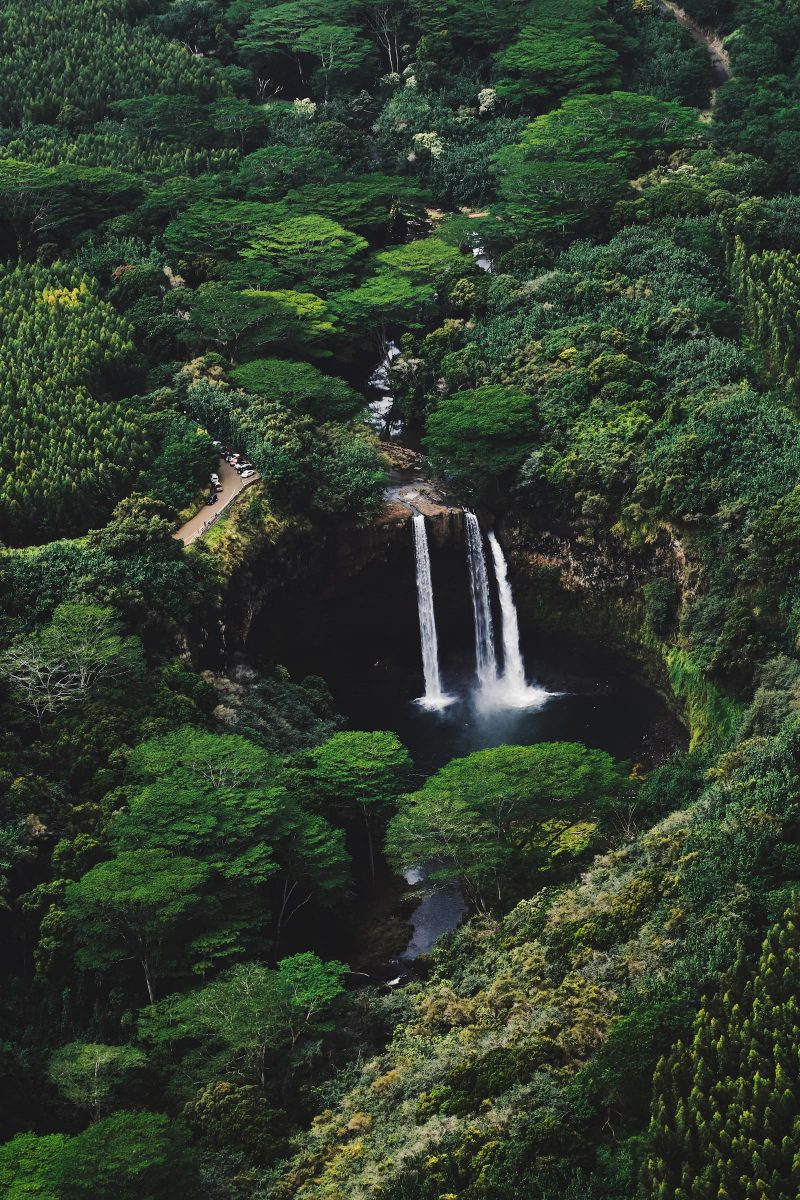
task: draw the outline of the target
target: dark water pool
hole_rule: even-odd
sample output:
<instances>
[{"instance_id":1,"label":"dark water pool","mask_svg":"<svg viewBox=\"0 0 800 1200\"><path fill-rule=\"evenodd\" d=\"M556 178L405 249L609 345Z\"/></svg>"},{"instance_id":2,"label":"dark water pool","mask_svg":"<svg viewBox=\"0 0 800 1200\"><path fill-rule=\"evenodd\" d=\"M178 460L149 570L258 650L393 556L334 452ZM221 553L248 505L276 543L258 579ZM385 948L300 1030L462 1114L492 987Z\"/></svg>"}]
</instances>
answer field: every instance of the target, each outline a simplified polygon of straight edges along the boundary
<instances>
[{"instance_id":1,"label":"dark water pool","mask_svg":"<svg viewBox=\"0 0 800 1200\"><path fill-rule=\"evenodd\" d=\"M539 704L527 709L484 709L475 697L474 668L469 652L442 661L445 688L458 699L441 712L424 711L414 702L423 687L415 666L389 657L357 669L351 664L340 673L331 661L326 676L339 706L354 728L395 730L410 750L418 772L425 776L455 757L502 744L529 744L545 741L570 740L606 750L617 757L650 762L660 757L675 734L660 697L598 657L573 645L546 646L532 633L522 635L528 677L546 692Z\"/></svg>"},{"instance_id":2,"label":"dark water pool","mask_svg":"<svg viewBox=\"0 0 800 1200\"><path fill-rule=\"evenodd\" d=\"M353 729L392 729L402 738L414 760L417 784L452 758L501 744L527 744L555 740L573 740L647 766L662 759L683 736L659 696L636 680L629 669L577 639L552 637L520 620L520 634L528 681L546 689L540 704L528 709L485 710L475 703L475 662L472 615L465 558L459 547L431 548L434 593L443 683L456 701L441 712L424 711L414 701L424 691L411 534L407 548L394 548L385 560L348 579L320 579L317 586L292 587L269 606L254 623L248 644L250 658L267 666L279 661L297 678L314 673L326 679L338 708ZM463 916L464 902L455 888L424 895L407 917L412 931L402 961L427 952L442 933L456 926ZM373 961L365 951L376 939L370 923L340 952L349 962L364 958L371 973L387 980L404 971L399 959ZM380 897L363 884L379 925L387 914L378 915ZM393 895L399 881L386 887Z\"/></svg>"},{"instance_id":3,"label":"dark water pool","mask_svg":"<svg viewBox=\"0 0 800 1200\"><path fill-rule=\"evenodd\" d=\"M441 712L426 712L413 702L423 691L413 551L410 543L351 579L289 590L255 621L247 647L254 662L281 663L296 677L314 673L326 679L338 708L354 728L395 730L409 748L419 774L427 775L452 758L500 744L527 744L550 740L576 740L619 757L651 764L682 736L660 697L633 678L629 665L619 663L575 639L556 638L520 621L521 643L528 679L552 693L541 706L525 710L483 711L473 703L475 664L472 615L465 558L459 547L431 550L442 681L457 701Z\"/></svg>"}]
</instances>

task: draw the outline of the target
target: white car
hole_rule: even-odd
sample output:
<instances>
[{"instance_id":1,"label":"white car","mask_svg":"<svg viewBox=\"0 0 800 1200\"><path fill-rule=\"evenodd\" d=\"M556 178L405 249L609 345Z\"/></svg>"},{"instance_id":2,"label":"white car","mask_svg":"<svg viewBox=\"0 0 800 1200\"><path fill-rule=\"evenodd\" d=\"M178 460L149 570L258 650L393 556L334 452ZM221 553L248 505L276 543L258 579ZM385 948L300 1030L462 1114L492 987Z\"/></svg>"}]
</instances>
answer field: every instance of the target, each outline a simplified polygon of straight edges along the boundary
<instances>
[{"instance_id":1,"label":"white car","mask_svg":"<svg viewBox=\"0 0 800 1200\"><path fill-rule=\"evenodd\" d=\"M241 474L241 479L247 479L254 476L256 473L254 469L246 469Z\"/></svg>"},{"instance_id":2,"label":"white car","mask_svg":"<svg viewBox=\"0 0 800 1200\"><path fill-rule=\"evenodd\" d=\"M210 481L217 486L220 482L220 478L218 474L212 473L210 476Z\"/></svg>"}]
</instances>

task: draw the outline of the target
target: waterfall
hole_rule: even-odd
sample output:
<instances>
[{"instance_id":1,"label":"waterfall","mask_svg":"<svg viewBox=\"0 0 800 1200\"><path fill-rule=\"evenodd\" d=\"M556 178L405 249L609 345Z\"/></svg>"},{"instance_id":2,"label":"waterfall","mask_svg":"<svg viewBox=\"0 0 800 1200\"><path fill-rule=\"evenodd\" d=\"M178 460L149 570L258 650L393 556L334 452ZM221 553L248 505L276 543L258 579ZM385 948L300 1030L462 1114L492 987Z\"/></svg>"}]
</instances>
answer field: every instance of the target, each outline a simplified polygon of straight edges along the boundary
<instances>
[{"instance_id":1,"label":"waterfall","mask_svg":"<svg viewBox=\"0 0 800 1200\"><path fill-rule=\"evenodd\" d=\"M437 710L445 707L454 700L443 691L438 658L438 643L435 620L431 568L425 519L422 513L413 511L413 533L415 554L419 620L425 690L425 694L416 701L423 708Z\"/></svg>"},{"instance_id":2,"label":"waterfall","mask_svg":"<svg viewBox=\"0 0 800 1200\"><path fill-rule=\"evenodd\" d=\"M368 422L378 434L397 433L400 426L396 423L387 424L394 402L390 387L390 370L394 359L400 355L401 351L394 341L389 341L386 347L384 356L370 376L368 382L370 388L380 396L368 404L369 415Z\"/></svg>"},{"instance_id":3,"label":"waterfall","mask_svg":"<svg viewBox=\"0 0 800 1200\"><path fill-rule=\"evenodd\" d=\"M497 668L488 578L481 531L476 515L465 509L464 514L466 537L466 546L473 611L477 673L479 686L482 691L492 690L497 681Z\"/></svg>"},{"instance_id":4,"label":"waterfall","mask_svg":"<svg viewBox=\"0 0 800 1200\"><path fill-rule=\"evenodd\" d=\"M493 531L489 531L488 538L492 553L501 611L502 625L503 673L498 686L498 698L508 707L533 707L544 703L549 694L543 689L531 686L526 683L524 662L521 654L518 618L508 574L507 563L502 549Z\"/></svg>"}]
</instances>

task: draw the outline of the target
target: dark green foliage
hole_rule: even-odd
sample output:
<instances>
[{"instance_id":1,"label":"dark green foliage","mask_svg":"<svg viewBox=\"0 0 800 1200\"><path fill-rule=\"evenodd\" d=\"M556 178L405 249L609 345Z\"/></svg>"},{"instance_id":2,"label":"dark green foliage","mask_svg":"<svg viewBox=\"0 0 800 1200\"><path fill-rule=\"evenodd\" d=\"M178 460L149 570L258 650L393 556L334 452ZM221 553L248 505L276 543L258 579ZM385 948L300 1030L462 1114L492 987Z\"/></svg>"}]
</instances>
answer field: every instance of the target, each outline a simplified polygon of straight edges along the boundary
<instances>
[{"instance_id":1,"label":"dark green foliage","mask_svg":"<svg viewBox=\"0 0 800 1200\"><path fill-rule=\"evenodd\" d=\"M206 1146L219 1151L241 1151L250 1161L260 1165L270 1164L286 1151L286 1119L281 1109L272 1107L259 1088L252 1084L235 1084L224 1080L208 1084L200 1089L194 1098L185 1105L182 1114L199 1140Z\"/></svg>"},{"instance_id":2,"label":"dark green foliage","mask_svg":"<svg viewBox=\"0 0 800 1200\"><path fill-rule=\"evenodd\" d=\"M132 329L99 295L90 281L73 270L21 267L6 271L0 279L0 349L5 415L0 456L4 477L0 499L0 533L6 541L17 545L84 530L94 519L106 516L143 464L149 441L141 415L131 401L123 401L125 372L130 370L133 358Z\"/></svg>"},{"instance_id":3,"label":"dark green foliage","mask_svg":"<svg viewBox=\"0 0 800 1200\"><path fill-rule=\"evenodd\" d=\"M586 229L597 229L611 204L628 193L628 182L659 150L673 149L689 144L697 134L696 115L679 105L631 93L616 91L609 94L578 96L566 100L560 107L536 119L526 128L518 145L505 148L496 157L501 205L497 212L516 235L525 237Z\"/></svg>"},{"instance_id":4,"label":"dark green foliage","mask_svg":"<svg viewBox=\"0 0 800 1200\"><path fill-rule=\"evenodd\" d=\"M688 31L683 29L670 15L656 6L633 5L625 23L640 44L631 75L632 90L643 92L665 100L679 100L683 103L702 108L708 104L711 83L708 56L704 47L695 43ZM709 24L717 26L716 13Z\"/></svg>"},{"instance_id":5,"label":"dark green foliage","mask_svg":"<svg viewBox=\"0 0 800 1200\"><path fill-rule=\"evenodd\" d=\"M387 818L391 809L407 782L411 768L411 758L395 733L347 731L335 734L312 752L310 777L321 799L330 810L361 817L367 835L370 871L375 879L374 832Z\"/></svg>"},{"instance_id":6,"label":"dark green foliage","mask_svg":"<svg viewBox=\"0 0 800 1200\"><path fill-rule=\"evenodd\" d=\"M188 556L173 535L172 510L161 501L135 494L117 504L106 527L90 531L84 542L85 555L79 559L80 571L76 579L68 581L71 591L76 597L112 606L135 628L145 631L152 637L175 628L208 606L215 584L213 572L208 562L198 556Z\"/></svg>"},{"instance_id":7,"label":"dark green foliage","mask_svg":"<svg viewBox=\"0 0 800 1200\"><path fill-rule=\"evenodd\" d=\"M78 128L107 114L111 102L155 92L190 97L196 102L199 97L209 98L220 88L208 63L189 54L185 47L153 36L140 24L131 26L126 19L128 5L121 0L108 4L99 0L69 0L58 5L17 3L5 4L0 22L0 105L6 122L36 121Z\"/></svg>"},{"instance_id":8,"label":"dark green foliage","mask_svg":"<svg viewBox=\"0 0 800 1200\"><path fill-rule=\"evenodd\" d=\"M593 0L579 0L568 5L556 0L545 0L534 9L534 22L522 27L516 40L497 57L497 69L501 76L498 87L500 94L518 102L547 100L568 92L596 92L617 85L620 80L618 56L613 46L620 41L617 26L601 17L600 8Z\"/></svg>"},{"instance_id":9,"label":"dark green foliage","mask_svg":"<svg viewBox=\"0 0 800 1200\"><path fill-rule=\"evenodd\" d=\"M532 398L521 391L495 386L488 386L471 391L456 392L442 400L429 417L425 444L434 464L457 482L466 494L480 498L495 499L526 454L535 436L536 421Z\"/></svg>"},{"instance_id":10,"label":"dark green foliage","mask_svg":"<svg viewBox=\"0 0 800 1200\"><path fill-rule=\"evenodd\" d=\"M136 488L178 510L194 497L198 487L205 484L218 459L218 454L207 432L193 422L168 412L161 423L159 452L137 481Z\"/></svg>"},{"instance_id":11,"label":"dark green foliage","mask_svg":"<svg viewBox=\"0 0 800 1200\"><path fill-rule=\"evenodd\" d=\"M385 477L371 438L364 429L330 424L317 428L310 417L283 407L280 401L225 389L205 381L190 388L187 394L187 403L191 412L218 435L245 451L259 471L272 503L281 511L308 509L324 515L343 513L355 516L369 515L379 505Z\"/></svg>"},{"instance_id":12,"label":"dark green foliage","mask_svg":"<svg viewBox=\"0 0 800 1200\"><path fill-rule=\"evenodd\" d=\"M262 396L269 400L278 402L291 410L308 414L317 421L347 420L354 416L364 404L363 398L342 380L323 373L311 364L280 359L255 359L233 369L230 373L231 381L246 392Z\"/></svg>"},{"instance_id":13,"label":"dark green foliage","mask_svg":"<svg viewBox=\"0 0 800 1200\"><path fill-rule=\"evenodd\" d=\"M214 712L220 725L242 734L268 750L280 754L288 754L299 748L310 748L322 743L343 725L343 719L336 713L331 695L324 681L319 676L309 676L299 682L294 682L284 667L277 666L272 674L264 679L245 667L237 670L232 678L216 677L214 681L221 703Z\"/></svg>"},{"instance_id":14,"label":"dark green foliage","mask_svg":"<svg viewBox=\"0 0 800 1200\"><path fill-rule=\"evenodd\" d=\"M303 1069L321 1051L320 1040L335 1029L335 1019L348 1008L343 982L348 967L337 961L322 962L314 953L306 952L283 959L273 969L257 963L242 963L204 987L187 994L170 996L142 1012L140 1027L145 1042L153 1043L197 1044L194 1071L202 1078L220 1071L260 1087L261 1091L278 1091L269 1077L280 1067L285 1079L291 1074L291 1067ZM203 1059L211 1059L205 1069L199 1066Z\"/></svg>"},{"instance_id":15,"label":"dark green foliage","mask_svg":"<svg viewBox=\"0 0 800 1200\"><path fill-rule=\"evenodd\" d=\"M797 1165L794 1138L798 1115L796 1049L800 1028L797 1015L795 982L798 965L798 935L795 907L790 908L764 941L756 968L751 974L741 962L714 995L706 998L695 1019L691 1039L680 1043L656 1066L642 1195L665 1200L689 1195L699 1198L725 1196L731 1200L770 1196L771 1200L793 1197L797 1189Z\"/></svg>"},{"instance_id":16,"label":"dark green foliage","mask_svg":"<svg viewBox=\"0 0 800 1200\"><path fill-rule=\"evenodd\" d=\"M281 200L288 190L313 182L323 182L337 166L336 160L324 151L313 147L295 147L278 144L264 147L242 158L233 183L246 199L267 202Z\"/></svg>"},{"instance_id":17,"label":"dark green foliage","mask_svg":"<svg viewBox=\"0 0 800 1200\"><path fill-rule=\"evenodd\" d=\"M643 591L646 607L646 620L649 631L657 638L666 639L673 627L677 613L677 607L679 600L679 590L674 581L660 578L645 584Z\"/></svg>"}]
</instances>

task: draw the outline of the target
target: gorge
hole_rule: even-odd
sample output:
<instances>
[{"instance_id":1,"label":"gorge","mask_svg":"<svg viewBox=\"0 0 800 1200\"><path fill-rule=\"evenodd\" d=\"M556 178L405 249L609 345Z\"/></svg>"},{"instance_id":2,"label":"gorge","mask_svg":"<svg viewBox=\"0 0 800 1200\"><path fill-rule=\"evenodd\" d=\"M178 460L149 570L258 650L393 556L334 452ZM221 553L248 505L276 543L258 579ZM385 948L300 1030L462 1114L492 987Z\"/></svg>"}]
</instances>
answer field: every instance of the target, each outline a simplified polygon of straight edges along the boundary
<instances>
[{"instance_id":1,"label":"gorge","mask_svg":"<svg viewBox=\"0 0 800 1200\"><path fill-rule=\"evenodd\" d=\"M245 657L258 666L280 662L295 678L320 674L331 688L335 704L353 728L393 729L410 749L418 771L426 775L451 759L489 746L575 738L633 761L656 761L684 736L677 718L634 661L632 641L628 656L602 639L580 634L581 595L541 589L518 554L516 572L507 566L505 580L490 538L492 576L483 557L486 592L481 596L478 646L466 538L467 523L460 509L418 501L425 508L430 589L424 584L429 679L436 680L431 651L434 632L439 683L433 697L451 699L444 707L428 710L414 701L427 693L421 640L416 548L422 524L408 507L392 499L379 521L360 530L342 528L321 546L302 540L283 551L279 562L290 565L293 575L276 588L271 580L276 564L271 552L251 564L231 592L231 622L246 619ZM478 661L486 673L499 691L485 694L477 679ZM518 629L502 585L514 584ZM519 686L523 661L537 684ZM558 624L561 609L571 614L569 624ZM595 602L605 594L602 585L594 589ZM483 537L473 544L483 552Z\"/></svg>"},{"instance_id":2,"label":"gorge","mask_svg":"<svg viewBox=\"0 0 800 1200\"><path fill-rule=\"evenodd\" d=\"M57 1200L795 1200L799 1191L800 1071L800 333L800 7L796 0L6 0L0 7L0 985L0 1196Z\"/></svg>"}]
</instances>

